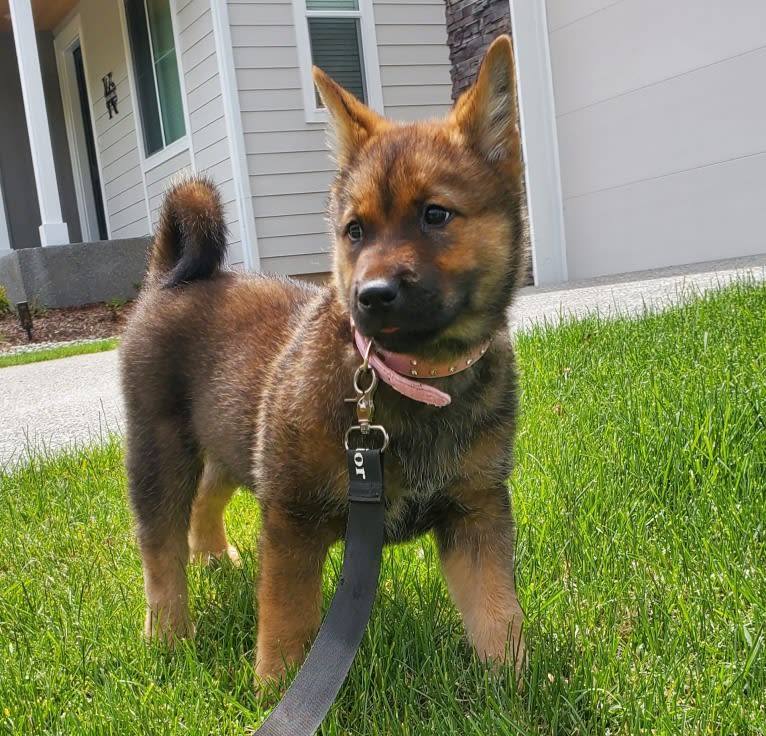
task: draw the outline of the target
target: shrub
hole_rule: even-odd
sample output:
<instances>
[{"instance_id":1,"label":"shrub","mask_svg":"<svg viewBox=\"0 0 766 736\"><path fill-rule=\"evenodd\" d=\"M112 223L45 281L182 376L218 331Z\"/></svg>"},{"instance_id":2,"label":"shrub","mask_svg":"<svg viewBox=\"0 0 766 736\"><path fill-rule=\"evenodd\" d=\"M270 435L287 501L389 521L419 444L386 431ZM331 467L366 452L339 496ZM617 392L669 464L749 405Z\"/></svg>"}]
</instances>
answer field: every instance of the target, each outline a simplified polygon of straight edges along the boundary
<instances>
[{"instance_id":1,"label":"shrub","mask_svg":"<svg viewBox=\"0 0 766 736\"><path fill-rule=\"evenodd\" d=\"M0 314L4 314L12 312L11 305L9 301L5 287L0 286Z\"/></svg>"}]
</instances>

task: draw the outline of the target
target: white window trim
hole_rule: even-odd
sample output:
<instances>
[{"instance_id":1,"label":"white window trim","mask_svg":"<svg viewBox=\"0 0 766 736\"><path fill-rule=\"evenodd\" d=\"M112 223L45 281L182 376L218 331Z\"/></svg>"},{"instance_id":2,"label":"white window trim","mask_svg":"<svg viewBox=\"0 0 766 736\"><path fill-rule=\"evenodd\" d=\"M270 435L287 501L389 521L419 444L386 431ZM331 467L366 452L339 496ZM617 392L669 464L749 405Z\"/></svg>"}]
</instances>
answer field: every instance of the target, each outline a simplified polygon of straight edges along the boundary
<instances>
[{"instance_id":1,"label":"white window trim","mask_svg":"<svg viewBox=\"0 0 766 736\"><path fill-rule=\"evenodd\" d=\"M144 167L146 171L150 171L167 161L181 154L190 150L190 139L187 131L186 135L152 154L147 157L144 153L143 160Z\"/></svg>"},{"instance_id":2,"label":"white window trim","mask_svg":"<svg viewBox=\"0 0 766 736\"><path fill-rule=\"evenodd\" d=\"M170 144L147 156L140 105L136 82L132 48L128 31L127 20L124 0L118 0L131 98L132 111L134 116L136 133L139 145L138 149L144 181L144 187L146 191L145 173L151 170L182 153L188 150L192 158L190 128L190 124L181 59L181 50L174 2L170 2L170 11L174 40L184 116L185 135ZM151 216L147 194L147 208L150 224ZM162 126L161 114L160 125Z\"/></svg>"},{"instance_id":3,"label":"white window trim","mask_svg":"<svg viewBox=\"0 0 766 736\"><path fill-rule=\"evenodd\" d=\"M382 115L384 110L373 5L373 0L359 0L359 11L307 11L306 0L292 0L299 66L301 77L305 117L307 123L325 123L329 120L327 110L317 106L312 75L311 47L308 26L308 17L359 18L362 49L362 59L368 106Z\"/></svg>"}]
</instances>

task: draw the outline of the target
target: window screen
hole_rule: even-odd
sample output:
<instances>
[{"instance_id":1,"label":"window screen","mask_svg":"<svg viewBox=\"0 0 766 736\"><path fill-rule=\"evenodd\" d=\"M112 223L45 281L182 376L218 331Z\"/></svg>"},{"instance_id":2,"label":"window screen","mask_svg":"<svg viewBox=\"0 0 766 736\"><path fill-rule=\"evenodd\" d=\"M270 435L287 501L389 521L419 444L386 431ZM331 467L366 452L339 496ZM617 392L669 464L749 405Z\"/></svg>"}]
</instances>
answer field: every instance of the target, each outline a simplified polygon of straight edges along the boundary
<instances>
[{"instance_id":1,"label":"window screen","mask_svg":"<svg viewBox=\"0 0 766 736\"><path fill-rule=\"evenodd\" d=\"M151 155L186 134L178 68L169 4L169 0L125 0L126 16L138 96L139 111L143 129L146 155Z\"/></svg>"},{"instance_id":2,"label":"window screen","mask_svg":"<svg viewBox=\"0 0 766 736\"><path fill-rule=\"evenodd\" d=\"M358 18L317 17L309 17L308 22L312 59L313 63L327 73L336 81L362 101L366 103L366 93L362 62L362 54L360 42L359 23ZM311 0L311 4L322 3L324 0ZM317 105L321 106L321 101L317 95Z\"/></svg>"}]
</instances>

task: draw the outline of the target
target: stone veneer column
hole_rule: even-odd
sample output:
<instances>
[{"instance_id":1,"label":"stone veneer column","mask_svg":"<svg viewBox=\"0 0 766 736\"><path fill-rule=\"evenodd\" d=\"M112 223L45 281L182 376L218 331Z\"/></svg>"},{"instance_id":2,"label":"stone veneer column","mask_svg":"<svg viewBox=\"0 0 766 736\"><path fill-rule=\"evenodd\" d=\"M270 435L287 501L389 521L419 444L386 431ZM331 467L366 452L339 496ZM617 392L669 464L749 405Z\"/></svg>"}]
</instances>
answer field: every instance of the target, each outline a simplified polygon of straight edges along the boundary
<instances>
[{"instance_id":1,"label":"stone veneer column","mask_svg":"<svg viewBox=\"0 0 766 736\"><path fill-rule=\"evenodd\" d=\"M446 0L446 20L450 55L453 90L452 95L454 99L473 82L482 58L491 41L499 35L511 32L509 0Z\"/></svg>"}]
</instances>

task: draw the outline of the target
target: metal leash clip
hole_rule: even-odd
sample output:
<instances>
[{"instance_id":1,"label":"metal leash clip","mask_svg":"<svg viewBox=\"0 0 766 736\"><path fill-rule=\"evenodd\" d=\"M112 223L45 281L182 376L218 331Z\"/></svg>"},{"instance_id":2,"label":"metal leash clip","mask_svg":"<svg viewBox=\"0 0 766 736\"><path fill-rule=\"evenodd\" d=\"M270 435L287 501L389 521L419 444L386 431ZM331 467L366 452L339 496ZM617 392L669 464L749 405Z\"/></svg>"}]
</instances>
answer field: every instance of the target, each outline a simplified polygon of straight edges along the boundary
<instances>
[{"instance_id":1,"label":"metal leash clip","mask_svg":"<svg viewBox=\"0 0 766 736\"><path fill-rule=\"evenodd\" d=\"M383 442L381 451L385 450L389 443L389 435L383 426L372 424L375 409L373 396L378 384L378 377L376 372L369 364L369 357L372 346L370 341L362 364L357 369L354 376L354 386L356 393L356 398L347 400L356 403L356 412L358 424L350 427L346 433L345 440L345 449L349 451L351 434L358 432L366 440L373 431L381 434ZM369 375L370 381L366 388L359 385L365 375Z\"/></svg>"}]
</instances>

